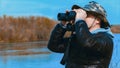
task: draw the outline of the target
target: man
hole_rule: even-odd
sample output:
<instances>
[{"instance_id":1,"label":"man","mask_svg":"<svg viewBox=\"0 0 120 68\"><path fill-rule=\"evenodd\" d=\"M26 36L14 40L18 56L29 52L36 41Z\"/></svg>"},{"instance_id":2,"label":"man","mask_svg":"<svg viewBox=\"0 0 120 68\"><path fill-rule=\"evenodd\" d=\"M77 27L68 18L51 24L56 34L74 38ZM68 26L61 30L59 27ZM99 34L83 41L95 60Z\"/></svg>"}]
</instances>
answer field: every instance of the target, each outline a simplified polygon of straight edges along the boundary
<instances>
[{"instance_id":1,"label":"man","mask_svg":"<svg viewBox=\"0 0 120 68\"><path fill-rule=\"evenodd\" d=\"M83 8L79 7L78 5L74 5L71 10L76 12L75 22L74 23L74 27L72 35L68 38L64 38L64 35L67 30L66 23L67 22L62 22L56 25L51 34L51 35L50 39L48 43L48 47L51 51L60 53L64 53L64 56L61 62L61 63L67 65L64 67L69 68L108 68L111 59L113 48L113 39L112 41L113 36L111 31L110 30L110 26L106 18L106 13L103 7L99 4L93 1L92 1Z\"/></svg>"}]
</instances>

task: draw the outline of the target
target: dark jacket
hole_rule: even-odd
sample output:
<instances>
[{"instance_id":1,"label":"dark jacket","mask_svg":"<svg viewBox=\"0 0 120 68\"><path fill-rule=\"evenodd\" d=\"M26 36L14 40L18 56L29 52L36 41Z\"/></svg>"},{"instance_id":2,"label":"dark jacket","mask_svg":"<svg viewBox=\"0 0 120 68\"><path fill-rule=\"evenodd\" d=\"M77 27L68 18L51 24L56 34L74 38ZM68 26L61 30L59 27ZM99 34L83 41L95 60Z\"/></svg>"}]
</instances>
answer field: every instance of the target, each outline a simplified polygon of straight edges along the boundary
<instances>
[{"instance_id":1,"label":"dark jacket","mask_svg":"<svg viewBox=\"0 0 120 68\"><path fill-rule=\"evenodd\" d=\"M102 33L102 31L97 33L93 33L92 35L91 31L90 33L86 23L84 22L86 21L80 20L76 22L74 26L75 26L74 30L74 34L70 35L72 36L68 38L64 38L64 35L66 31L66 28L63 28L61 24L60 23L56 25L52 32L48 43L48 47L51 51L61 53L65 53L65 55L67 50L67 57L65 57L65 60L66 68L108 68L109 66L110 61L111 59L113 48L113 39L112 41L113 36L109 33L104 31Z\"/></svg>"}]
</instances>

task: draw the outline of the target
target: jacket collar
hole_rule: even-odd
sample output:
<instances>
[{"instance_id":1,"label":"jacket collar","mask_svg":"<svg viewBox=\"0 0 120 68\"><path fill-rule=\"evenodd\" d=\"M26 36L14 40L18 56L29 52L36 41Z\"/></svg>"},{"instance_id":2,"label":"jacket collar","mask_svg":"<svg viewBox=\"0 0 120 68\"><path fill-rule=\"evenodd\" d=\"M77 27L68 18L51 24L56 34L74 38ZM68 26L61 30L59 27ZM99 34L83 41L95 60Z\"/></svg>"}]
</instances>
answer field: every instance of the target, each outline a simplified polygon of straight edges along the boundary
<instances>
[{"instance_id":1,"label":"jacket collar","mask_svg":"<svg viewBox=\"0 0 120 68\"><path fill-rule=\"evenodd\" d=\"M111 32L110 28L104 29L105 28L101 28L97 29L91 32L93 34L100 32L106 32L114 37L113 33Z\"/></svg>"}]
</instances>

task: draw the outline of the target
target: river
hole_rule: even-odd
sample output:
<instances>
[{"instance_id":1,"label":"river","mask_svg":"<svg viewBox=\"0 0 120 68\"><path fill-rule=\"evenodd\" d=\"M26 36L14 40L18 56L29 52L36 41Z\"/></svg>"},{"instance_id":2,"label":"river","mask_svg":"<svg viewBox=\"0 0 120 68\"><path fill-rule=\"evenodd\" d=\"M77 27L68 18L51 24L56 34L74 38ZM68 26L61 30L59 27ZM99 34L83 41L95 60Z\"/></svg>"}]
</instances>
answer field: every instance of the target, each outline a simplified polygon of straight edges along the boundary
<instances>
[{"instance_id":1,"label":"river","mask_svg":"<svg viewBox=\"0 0 120 68\"><path fill-rule=\"evenodd\" d=\"M0 53L0 68L64 68L64 66L60 64L60 61L63 55L64 54L59 53L55 53L48 50L47 47L42 47L36 48L38 47L27 49L25 49L27 48L26 44L24 43L21 45L25 44L26 48L20 48L19 46L18 49L20 50L10 50L15 48L14 47L6 48L6 50L1 50ZM114 34L115 38L114 39L114 49L112 58L111 63L109 67L110 68L120 68L120 52L119 54L120 50L120 34ZM12 45L10 46L19 45L17 44L5 44L8 45ZM32 43L32 45L31 46L35 44L36 43ZM30 42L29 44L31 44Z\"/></svg>"}]
</instances>

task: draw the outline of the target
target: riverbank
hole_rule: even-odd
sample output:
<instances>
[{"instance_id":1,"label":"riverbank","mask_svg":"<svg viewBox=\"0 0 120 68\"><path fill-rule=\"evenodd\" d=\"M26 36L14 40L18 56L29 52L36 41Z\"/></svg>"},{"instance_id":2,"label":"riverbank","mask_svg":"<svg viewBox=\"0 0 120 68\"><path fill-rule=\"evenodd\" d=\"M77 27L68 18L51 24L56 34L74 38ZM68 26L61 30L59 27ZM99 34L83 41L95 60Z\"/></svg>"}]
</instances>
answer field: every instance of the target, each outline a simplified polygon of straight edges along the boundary
<instances>
[{"instance_id":1,"label":"riverbank","mask_svg":"<svg viewBox=\"0 0 120 68\"><path fill-rule=\"evenodd\" d=\"M41 17L37 16L39 17L34 16L26 17L15 17L3 15L5 16L1 17L0 18L0 44L1 42L4 43L8 43L23 42L31 42L38 41L42 41L46 40L45 41L49 40L50 33L51 31L58 22L54 20L44 17ZM112 32L115 33L120 33L120 25L112 25L111 28Z\"/></svg>"},{"instance_id":2,"label":"riverbank","mask_svg":"<svg viewBox=\"0 0 120 68\"><path fill-rule=\"evenodd\" d=\"M41 51L42 48L48 48L46 47L47 45L47 41L41 41L37 42L30 42L16 43L0 43L0 56L8 56L12 55L10 56L20 55L18 56L23 55L28 55L41 54L47 54L51 53L48 51L44 51L46 50Z\"/></svg>"},{"instance_id":3,"label":"riverbank","mask_svg":"<svg viewBox=\"0 0 120 68\"><path fill-rule=\"evenodd\" d=\"M39 17L34 16L24 17L15 17L3 15L5 16L1 17L0 18L0 42L6 43L10 42L8 43L21 42L28 42L39 41L48 40L49 38L50 32L55 24L56 22L53 20L45 17L41 17L37 16Z\"/></svg>"},{"instance_id":4,"label":"riverbank","mask_svg":"<svg viewBox=\"0 0 120 68\"><path fill-rule=\"evenodd\" d=\"M118 25L112 25L111 28L112 32L115 33L119 33L120 35L120 24Z\"/></svg>"}]
</instances>

